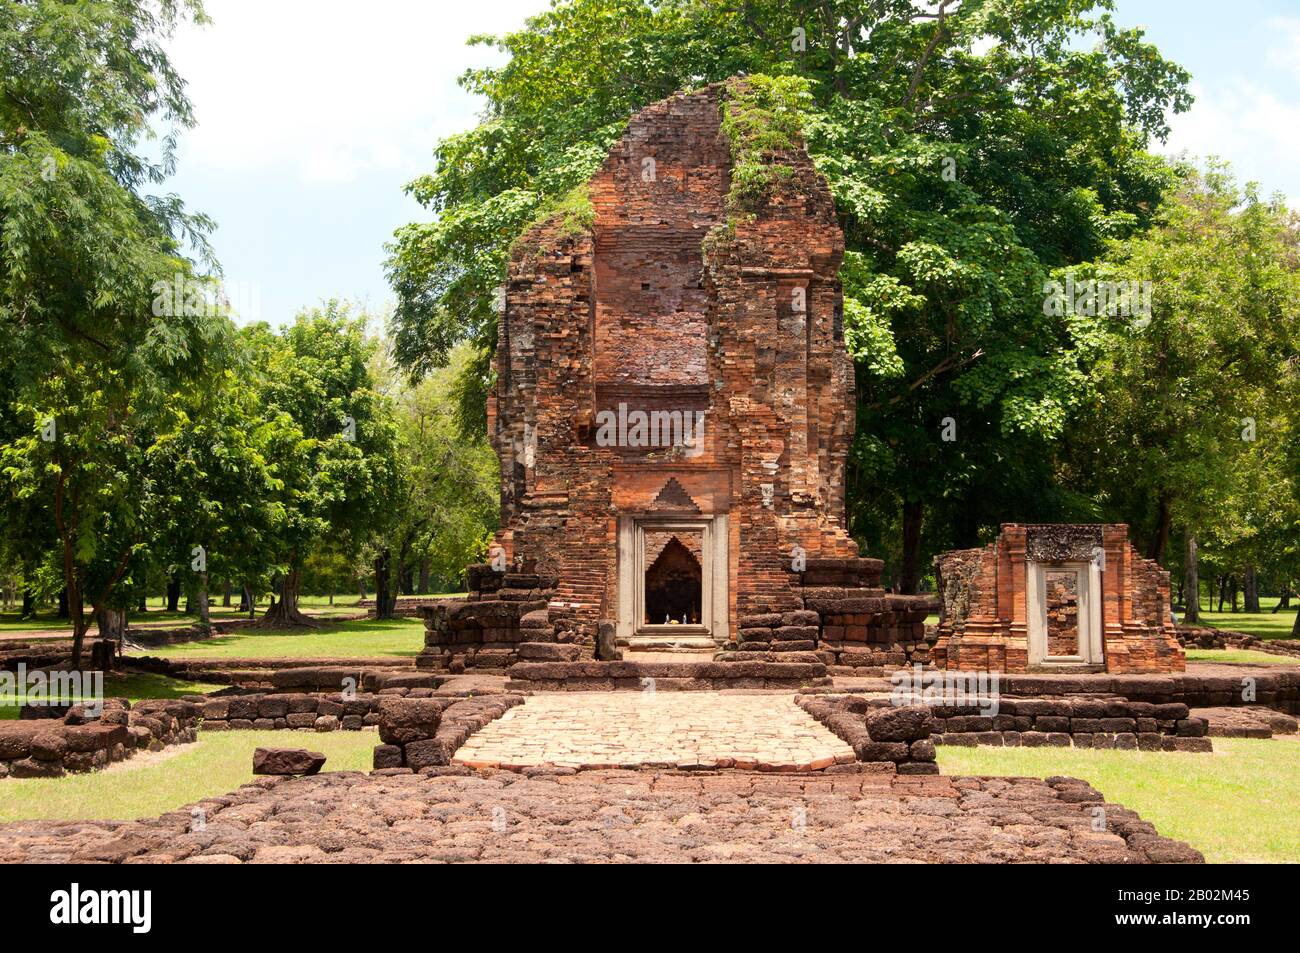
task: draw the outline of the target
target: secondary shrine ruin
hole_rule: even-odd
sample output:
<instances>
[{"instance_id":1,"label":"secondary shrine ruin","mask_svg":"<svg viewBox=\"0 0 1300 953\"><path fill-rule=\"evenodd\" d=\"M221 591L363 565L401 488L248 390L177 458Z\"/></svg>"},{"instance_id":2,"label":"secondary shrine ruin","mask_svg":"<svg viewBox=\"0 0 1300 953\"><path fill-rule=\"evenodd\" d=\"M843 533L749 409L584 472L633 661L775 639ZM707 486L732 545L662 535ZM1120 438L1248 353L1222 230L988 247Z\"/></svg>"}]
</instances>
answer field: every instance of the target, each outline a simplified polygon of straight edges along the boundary
<instances>
[{"instance_id":1,"label":"secondary shrine ruin","mask_svg":"<svg viewBox=\"0 0 1300 953\"><path fill-rule=\"evenodd\" d=\"M986 547L945 553L935 559L942 611L934 657L937 664L954 669L1011 672L1050 672L1167 673L1185 670L1185 658L1170 612L1169 574L1156 563L1141 557L1129 542L1127 525L1069 524L1033 525L1005 524L997 540Z\"/></svg>"}]
</instances>

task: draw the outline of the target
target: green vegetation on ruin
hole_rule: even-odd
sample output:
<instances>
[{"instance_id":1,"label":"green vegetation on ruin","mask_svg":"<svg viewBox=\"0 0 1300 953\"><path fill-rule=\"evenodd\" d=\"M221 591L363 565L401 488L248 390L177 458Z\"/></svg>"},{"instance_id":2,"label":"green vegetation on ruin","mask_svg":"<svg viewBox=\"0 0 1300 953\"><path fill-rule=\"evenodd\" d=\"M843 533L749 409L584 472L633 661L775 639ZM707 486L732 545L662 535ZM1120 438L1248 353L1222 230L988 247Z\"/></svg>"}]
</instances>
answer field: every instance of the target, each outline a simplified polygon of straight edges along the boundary
<instances>
[{"instance_id":1,"label":"green vegetation on ruin","mask_svg":"<svg viewBox=\"0 0 1300 953\"><path fill-rule=\"evenodd\" d=\"M727 84L722 110L721 128L730 145L732 160L731 187L727 199L730 213L752 212L767 200L780 183L793 175L793 168L781 161L781 154L800 146L802 130L802 108L811 101L808 81L800 77L756 74Z\"/></svg>"}]
</instances>

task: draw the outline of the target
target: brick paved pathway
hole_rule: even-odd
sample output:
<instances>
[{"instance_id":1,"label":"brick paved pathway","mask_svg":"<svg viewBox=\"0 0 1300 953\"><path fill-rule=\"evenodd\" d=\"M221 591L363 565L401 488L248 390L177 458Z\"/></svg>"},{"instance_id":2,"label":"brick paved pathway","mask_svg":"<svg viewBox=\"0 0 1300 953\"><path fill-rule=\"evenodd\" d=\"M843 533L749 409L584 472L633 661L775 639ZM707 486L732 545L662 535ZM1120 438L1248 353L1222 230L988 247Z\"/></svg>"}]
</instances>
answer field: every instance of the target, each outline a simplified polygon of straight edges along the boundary
<instances>
[{"instance_id":1,"label":"brick paved pathway","mask_svg":"<svg viewBox=\"0 0 1300 953\"><path fill-rule=\"evenodd\" d=\"M21 822L0 826L0 863L131 862L254 863L631 861L974 862L1060 861L1093 862L1200 861L1201 855L1184 844L1163 838L1131 811L1107 803L1085 783L1068 779L902 777L874 772L783 775L742 772L705 773L544 769L476 775L464 768L443 768L440 775L370 775L346 771L293 779L261 779L230 794L141 821ZM198 808L207 816L202 830L193 829Z\"/></svg>"},{"instance_id":2,"label":"brick paved pathway","mask_svg":"<svg viewBox=\"0 0 1300 953\"><path fill-rule=\"evenodd\" d=\"M592 769L643 766L690 768L730 767L793 772L815 770L854 762L853 750L794 704L792 695L695 692L539 693L480 731L458 751L454 762L471 766L515 769L545 764Z\"/></svg>"}]
</instances>

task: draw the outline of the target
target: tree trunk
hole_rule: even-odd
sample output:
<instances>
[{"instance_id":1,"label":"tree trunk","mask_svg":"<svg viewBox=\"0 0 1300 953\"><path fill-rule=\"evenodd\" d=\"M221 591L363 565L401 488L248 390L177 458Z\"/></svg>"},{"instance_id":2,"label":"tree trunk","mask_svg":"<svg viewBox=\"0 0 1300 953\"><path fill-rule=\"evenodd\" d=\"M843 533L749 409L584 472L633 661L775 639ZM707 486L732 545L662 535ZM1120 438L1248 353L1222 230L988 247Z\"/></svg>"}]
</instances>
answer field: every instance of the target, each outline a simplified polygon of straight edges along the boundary
<instances>
[{"instance_id":1,"label":"tree trunk","mask_svg":"<svg viewBox=\"0 0 1300 953\"><path fill-rule=\"evenodd\" d=\"M1254 565L1245 568L1243 587L1244 593L1244 611L1248 613L1261 613L1258 586L1258 577Z\"/></svg>"},{"instance_id":2,"label":"tree trunk","mask_svg":"<svg viewBox=\"0 0 1300 953\"><path fill-rule=\"evenodd\" d=\"M1185 567L1185 585L1186 601L1184 617L1184 623L1193 624L1199 623L1200 600L1198 570L1198 545L1195 537L1190 531L1187 535Z\"/></svg>"},{"instance_id":3,"label":"tree trunk","mask_svg":"<svg viewBox=\"0 0 1300 953\"><path fill-rule=\"evenodd\" d=\"M20 619L27 619L33 617L35 610L35 602L34 597L30 589L25 587L22 593L22 603Z\"/></svg>"},{"instance_id":4,"label":"tree trunk","mask_svg":"<svg viewBox=\"0 0 1300 953\"><path fill-rule=\"evenodd\" d=\"M245 583L242 587L240 611L247 611L249 620L255 618L255 609L256 599L251 587Z\"/></svg>"},{"instance_id":5,"label":"tree trunk","mask_svg":"<svg viewBox=\"0 0 1300 953\"><path fill-rule=\"evenodd\" d=\"M199 625L205 629L210 628L210 603L208 590L209 582L208 573L204 571L199 574L199 588L197 594Z\"/></svg>"},{"instance_id":6,"label":"tree trunk","mask_svg":"<svg viewBox=\"0 0 1300 953\"><path fill-rule=\"evenodd\" d=\"M417 588L418 595L428 595L430 588L430 562L427 557L422 559L419 564L419 576Z\"/></svg>"},{"instance_id":7,"label":"tree trunk","mask_svg":"<svg viewBox=\"0 0 1300 953\"><path fill-rule=\"evenodd\" d=\"M271 603L263 617L260 624L268 626L297 626L319 628L319 623L302 613L298 606L298 600L301 582L300 571L296 565L296 555L290 562L291 568L282 581L279 601L272 596Z\"/></svg>"},{"instance_id":8,"label":"tree trunk","mask_svg":"<svg viewBox=\"0 0 1300 953\"><path fill-rule=\"evenodd\" d=\"M232 605L233 584L228 577L224 580L224 588L222 602L223 607L228 608Z\"/></svg>"},{"instance_id":9,"label":"tree trunk","mask_svg":"<svg viewBox=\"0 0 1300 953\"><path fill-rule=\"evenodd\" d=\"M1171 527L1171 520L1170 501L1168 495L1161 495L1158 502L1157 518L1156 527L1147 556L1151 560L1163 565Z\"/></svg>"},{"instance_id":10,"label":"tree trunk","mask_svg":"<svg viewBox=\"0 0 1300 953\"><path fill-rule=\"evenodd\" d=\"M66 586L59 592L58 603L57 618L62 619L69 619L69 611Z\"/></svg>"},{"instance_id":11,"label":"tree trunk","mask_svg":"<svg viewBox=\"0 0 1300 953\"><path fill-rule=\"evenodd\" d=\"M389 590L390 578L390 553L388 549L384 549L376 557L374 562L375 580L375 619L392 619L393 600L390 596Z\"/></svg>"},{"instance_id":12,"label":"tree trunk","mask_svg":"<svg viewBox=\"0 0 1300 953\"><path fill-rule=\"evenodd\" d=\"M1230 610L1233 613L1238 612L1237 605L1240 588L1239 581L1235 574L1229 578Z\"/></svg>"},{"instance_id":13,"label":"tree trunk","mask_svg":"<svg viewBox=\"0 0 1300 953\"><path fill-rule=\"evenodd\" d=\"M126 631L126 615L123 609L105 607L96 609L94 614L98 631L98 638L103 639L121 640L124 636Z\"/></svg>"},{"instance_id":14,"label":"tree trunk","mask_svg":"<svg viewBox=\"0 0 1300 953\"><path fill-rule=\"evenodd\" d=\"M147 592L141 592L137 604L137 612L142 613L147 613L147 602L148 596Z\"/></svg>"},{"instance_id":15,"label":"tree trunk","mask_svg":"<svg viewBox=\"0 0 1300 953\"><path fill-rule=\"evenodd\" d=\"M174 613L178 611L181 594L181 584L178 572L174 572L169 575L166 594L166 607L168 612Z\"/></svg>"},{"instance_id":16,"label":"tree trunk","mask_svg":"<svg viewBox=\"0 0 1300 953\"><path fill-rule=\"evenodd\" d=\"M1300 639L1300 611L1298 611L1296 615L1291 634L1291 638L1296 639Z\"/></svg>"},{"instance_id":17,"label":"tree trunk","mask_svg":"<svg viewBox=\"0 0 1300 953\"><path fill-rule=\"evenodd\" d=\"M365 600L367 596L367 592L366 577L363 575L358 575L357 580L359 596L361 600Z\"/></svg>"},{"instance_id":18,"label":"tree trunk","mask_svg":"<svg viewBox=\"0 0 1300 953\"><path fill-rule=\"evenodd\" d=\"M1279 601L1272 611L1275 614L1281 610L1290 608L1291 590L1289 586L1284 586L1280 596Z\"/></svg>"},{"instance_id":19,"label":"tree trunk","mask_svg":"<svg viewBox=\"0 0 1300 953\"><path fill-rule=\"evenodd\" d=\"M1218 596L1217 611L1222 614L1227 595L1228 578L1226 574L1218 578Z\"/></svg>"},{"instance_id":20,"label":"tree trunk","mask_svg":"<svg viewBox=\"0 0 1300 953\"><path fill-rule=\"evenodd\" d=\"M898 587L899 594L915 594L919 583L920 538L923 515L923 504L919 501L906 501L903 506L902 516L903 520L903 546L902 563Z\"/></svg>"},{"instance_id":21,"label":"tree trunk","mask_svg":"<svg viewBox=\"0 0 1300 953\"><path fill-rule=\"evenodd\" d=\"M413 566L404 564L399 569L399 587L403 595L411 596L415 594L415 574Z\"/></svg>"}]
</instances>

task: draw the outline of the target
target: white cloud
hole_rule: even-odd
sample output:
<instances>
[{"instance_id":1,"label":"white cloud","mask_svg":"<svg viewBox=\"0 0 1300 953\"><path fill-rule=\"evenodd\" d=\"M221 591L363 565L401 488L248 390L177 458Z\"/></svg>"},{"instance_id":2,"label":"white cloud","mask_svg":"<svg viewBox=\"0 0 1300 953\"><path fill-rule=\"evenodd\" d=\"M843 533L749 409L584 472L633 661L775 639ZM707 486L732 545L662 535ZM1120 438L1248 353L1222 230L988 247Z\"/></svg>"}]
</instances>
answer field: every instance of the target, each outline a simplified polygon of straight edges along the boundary
<instances>
[{"instance_id":1,"label":"white cloud","mask_svg":"<svg viewBox=\"0 0 1300 953\"><path fill-rule=\"evenodd\" d=\"M475 4L413 3L375 0L360 6L340 0L277 0L255 4L244 0L208 0L206 7L214 23L202 28L188 26L173 40L172 58L187 79L199 126L182 136L182 164L198 172L205 168L235 174L252 169L287 166L306 184L338 184L371 170L392 170L406 176L427 168L429 151L438 137L473 124L475 103L456 86L456 78L469 66L501 61L502 56L489 48L465 46L465 37L475 33L501 33L520 27L525 17L546 9L546 0L479 0Z\"/></svg>"},{"instance_id":2,"label":"white cloud","mask_svg":"<svg viewBox=\"0 0 1300 953\"><path fill-rule=\"evenodd\" d=\"M1295 79L1300 80L1300 19L1289 17L1277 17L1271 19L1268 24L1270 31L1276 35L1277 39L1266 55L1266 61L1270 66L1291 73Z\"/></svg>"},{"instance_id":3,"label":"white cloud","mask_svg":"<svg viewBox=\"0 0 1300 953\"><path fill-rule=\"evenodd\" d=\"M1282 190L1293 201L1300 199L1300 182L1297 178L1296 156L1300 154L1300 102L1283 100L1272 89L1253 80L1238 78L1211 88L1195 81L1190 89L1197 100L1188 113L1171 118L1172 134L1164 151L1170 154L1185 151L1196 157L1218 156L1231 162L1240 181L1255 180L1264 183L1265 191Z\"/></svg>"}]
</instances>

